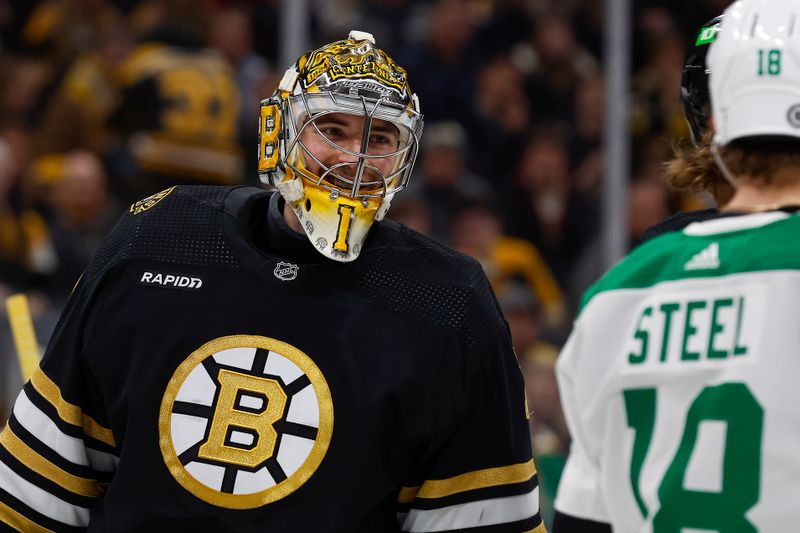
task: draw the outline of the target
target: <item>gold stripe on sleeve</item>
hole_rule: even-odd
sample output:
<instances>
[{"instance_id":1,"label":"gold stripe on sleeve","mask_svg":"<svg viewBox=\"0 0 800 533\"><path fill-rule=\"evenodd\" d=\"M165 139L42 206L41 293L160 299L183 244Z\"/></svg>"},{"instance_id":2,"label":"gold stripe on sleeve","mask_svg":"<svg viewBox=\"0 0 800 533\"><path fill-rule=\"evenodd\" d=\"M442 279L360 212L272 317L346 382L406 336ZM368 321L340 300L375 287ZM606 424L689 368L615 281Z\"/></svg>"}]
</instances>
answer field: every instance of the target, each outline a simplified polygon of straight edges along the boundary
<instances>
[{"instance_id":1,"label":"gold stripe on sleeve","mask_svg":"<svg viewBox=\"0 0 800 533\"><path fill-rule=\"evenodd\" d=\"M414 487L402 487L399 493L398 498L398 503L410 503L415 499L420 488L418 485Z\"/></svg>"},{"instance_id":2,"label":"gold stripe on sleeve","mask_svg":"<svg viewBox=\"0 0 800 533\"><path fill-rule=\"evenodd\" d=\"M11 508L0 502L0 524L5 523L19 531L34 533L56 533L39 525Z\"/></svg>"},{"instance_id":3,"label":"gold stripe on sleeve","mask_svg":"<svg viewBox=\"0 0 800 533\"><path fill-rule=\"evenodd\" d=\"M547 533L544 523L540 523L537 527L531 530L526 531L525 533Z\"/></svg>"},{"instance_id":4,"label":"gold stripe on sleeve","mask_svg":"<svg viewBox=\"0 0 800 533\"><path fill-rule=\"evenodd\" d=\"M532 459L526 462L508 466L487 469L470 472L446 479L438 480L425 480L416 497L425 498L440 498L467 491L491 487L525 482L531 479L537 472Z\"/></svg>"},{"instance_id":5,"label":"gold stripe on sleeve","mask_svg":"<svg viewBox=\"0 0 800 533\"><path fill-rule=\"evenodd\" d=\"M83 428L85 434L92 437L113 447L117 447L111 430L102 426L95 421L92 417L85 415L79 407L64 400L58 386L39 368L34 373L31 378L31 382L34 387L57 411L61 419L66 422Z\"/></svg>"},{"instance_id":6,"label":"gold stripe on sleeve","mask_svg":"<svg viewBox=\"0 0 800 533\"><path fill-rule=\"evenodd\" d=\"M34 451L15 435L8 425L0 435L0 443L15 457L29 468L67 490L81 496L96 498L101 494L102 490L97 482L93 480L75 476L61 469Z\"/></svg>"}]
</instances>

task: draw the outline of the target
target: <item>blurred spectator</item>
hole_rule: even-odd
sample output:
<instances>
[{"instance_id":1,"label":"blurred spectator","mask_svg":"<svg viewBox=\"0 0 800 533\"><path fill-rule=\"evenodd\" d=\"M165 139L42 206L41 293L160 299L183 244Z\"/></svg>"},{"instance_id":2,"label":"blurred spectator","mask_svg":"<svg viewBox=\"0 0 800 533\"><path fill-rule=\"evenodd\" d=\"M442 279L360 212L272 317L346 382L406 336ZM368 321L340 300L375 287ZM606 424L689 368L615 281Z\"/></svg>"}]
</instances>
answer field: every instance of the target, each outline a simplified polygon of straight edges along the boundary
<instances>
[{"instance_id":1,"label":"blurred spectator","mask_svg":"<svg viewBox=\"0 0 800 533\"><path fill-rule=\"evenodd\" d=\"M264 96L272 92L274 86L267 91L262 89L262 85L270 75L269 66L265 59L254 52L251 18L251 13L240 6L223 8L216 12L211 21L209 41L210 47L219 51L234 68L234 77L238 88L240 105L237 120L238 127L237 136L242 147L257 146L258 122L260 103ZM256 157L250 157L245 160L247 182L258 183ZM278 80L274 78L275 86Z\"/></svg>"},{"instance_id":2,"label":"blurred spectator","mask_svg":"<svg viewBox=\"0 0 800 533\"><path fill-rule=\"evenodd\" d=\"M44 219L37 211L32 208L24 190L23 175L30 161L31 143L28 133L24 130L12 127L4 129L0 134L0 299L11 293L34 285L37 279L37 275L47 273L53 256L49 252L49 237Z\"/></svg>"},{"instance_id":3,"label":"blurred spectator","mask_svg":"<svg viewBox=\"0 0 800 533\"><path fill-rule=\"evenodd\" d=\"M424 200L410 193L406 193L397 197L393 200L389 218L410 228L426 236L431 236L431 220L430 213Z\"/></svg>"},{"instance_id":4,"label":"blurred spectator","mask_svg":"<svg viewBox=\"0 0 800 533\"><path fill-rule=\"evenodd\" d=\"M528 397L529 405L534 417L533 434L535 454L565 454L569 440L569 432L566 425L558 396L554 365L560 348L546 341L538 341L528 348L522 356L520 362L525 380Z\"/></svg>"},{"instance_id":5,"label":"blurred spectator","mask_svg":"<svg viewBox=\"0 0 800 533\"><path fill-rule=\"evenodd\" d=\"M488 179L498 188L509 181L514 166L524 145L527 132L530 127L530 106L523 82L522 75L510 59L499 57L486 65L478 72L473 115L469 125L470 145L479 148L469 152L469 166Z\"/></svg>"},{"instance_id":6,"label":"blurred spectator","mask_svg":"<svg viewBox=\"0 0 800 533\"><path fill-rule=\"evenodd\" d=\"M555 362L559 352L559 347L540 340L520 356L520 364L525 381L527 398L529 403L531 435L534 455L540 478L540 496L542 516L547 524L551 522L556 491L565 462L570 438L560 402L555 375Z\"/></svg>"},{"instance_id":7,"label":"blurred spectator","mask_svg":"<svg viewBox=\"0 0 800 533\"><path fill-rule=\"evenodd\" d=\"M474 54L472 50L474 31L474 25L470 17L467 0L436 0L429 15L426 40L423 44L411 47L397 56L398 63L405 65L411 78L416 81L415 90L425 105L423 111L427 120L431 122L439 120L455 120L463 124L467 123L475 81L476 62L472 60Z\"/></svg>"},{"instance_id":8,"label":"blurred spectator","mask_svg":"<svg viewBox=\"0 0 800 533\"><path fill-rule=\"evenodd\" d=\"M113 173L126 184L133 198L143 197L178 183L238 184L244 180L244 154L238 144L237 129L240 101L232 67L222 55L205 47L197 26L173 17L185 11L185 2L176 2L175 6L169 3L164 7L165 17L133 51L115 73L120 86L121 101L110 120L123 141L109 159Z\"/></svg>"},{"instance_id":9,"label":"blurred spectator","mask_svg":"<svg viewBox=\"0 0 800 533\"><path fill-rule=\"evenodd\" d=\"M552 519L554 498L559 479L564 465L570 437L562 411L555 378L554 365L560 348L553 340L560 340L541 327L539 303L526 285L515 284L499 295L498 300L511 332L513 342L524 377L534 455L539 473L541 513L547 525Z\"/></svg>"},{"instance_id":10,"label":"blurred spectator","mask_svg":"<svg viewBox=\"0 0 800 533\"><path fill-rule=\"evenodd\" d=\"M679 99L675 96L679 94L683 63L685 54L685 38L676 34L662 37L643 68L635 75L632 114L632 127L634 136L662 139L688 136L688 128L682 114ZM669 144L665 139L663 144Z\"/></svg>"},{"instance_id":11,"label":"blurred spectator","mask_svg":"<svg viewBox=\"0 0 800 533\"><path fill-rule=\"evenodd\" d=\"M562 292L549 269L534 246L525 240L504 235L500 214L485 202L466 204L455 214L452 224L452 234L451 243L454 248L479 260L497 295L501 300L508 294L512 295L520 284L541 307L541 320L548 328L559 328L566 325L567 313ZM525 349L529 340L526 335L525 344L514 344L520 349Z\"/></svg>"},{"instance_id":12,"label":"blurred spectator","mask_svg":"<svg viewBox=\"0 0 800 533\"><path fill-rule=\"evenodd\" d=\"M481 61L489 62L499 55L506 55L517 45L529 38L533 30L533 21L529 4L526 0L497 0L490 3L491 15L476 31L476 41L481 43Z\"/></svg>"},{"instance_id":13,"label":"blurred spectator","mask_svg":"<svg viewBox=\"0 0 800 533\"><path fill-rule=\"evenodd\" d=\"M591 196L599 199L604 175L604 168L603 145L605 97L604 80L602 76L598 75L583 80L576 91L574 109L575 109L574 130L569 146L571 162L574 170L576 188L586 192Z\"/></svg>"},{"instance_id":14,"label":"blurred spectator","mask_svg":"<svg viewBox=\"0 0 800 533\"><path fill-rule=\"evenodd\" d=\"M570 120L572 116L572 100L576 89L581 81L594 75L598 70L597 61L576 39L568 20L560 16L550 15L539 20L533 38L533 46L536 56L535 70L528 83L528 91L532 96L531 101L534 118L544 120Z\"/></svg>"},{"instance_id":15,"label":"blurred spectator","mask_svg":"<svg viewBox=\"0 0 800 533\"><path fill-rule=\"evenodd\" d=\"M638 244L642 235L647 229L656 225L677 211L680 200L680 195L669 190L665 183L659 180L649 180L643 179L634 182L631 186L629 192L629 214L628 218L629 238L629 247L632 248Z\"/></svg>"},{"instance_id":16,"label":"blurred spectator","mask_svg":"<svg viewBox=\"0 0 800 533\"><path fill-rule=\"evenodd\" d=\"M0 298L4 299L13 289L8 286L20 285L26 274L27 239L21 225L19 215L21 198L18 183L19 168L9 145L5 139L0 138L0 279L2 283L0 290Z\"/></svg>"},{"instance_id":17,"label":"blurred spectator","mask_svg":"<svg viewBox=\"0 0 800 533\"><path fill-rule=\"evenodd\" d=\"M35 4L30 11L21 10L17 13L22 16L21 45L28 50L36 51L41 58L45 59L55 72L59 72L78 54L96 45L94 38L121 15L114 3L103 0L44 0Z\"/></svg>"},{"instance_id":18,"label":"blurred spectator","mask_svg":"<svg viewBox=\"0 0 800 533\"><path fill-rule=\"evenodd\" d=\"M24 58L6 57L0 64L0 114L5 124L15 124L27 126L33 126L36 121L37 114L40 110L37 104L42 100L45 89L52 77L52 69L43 61L32 58Z\"/></svg>"},{"instance_id":19,"label":"blurred spectator","mask_svg":"<svg viewBox=\"0 0 800 533\"><path fill-rule=\"evenodd\" d=\"M119 215L119 207L108 195L106 175L98 156L86 151L74 151L64 156L62 173L52 186L51 207L47 222L55 257L54 264L46 283L45 290L55 305L59 305L75 284L104 237L108 234Z\"/></svg>"},{"instance_id":20,"label":"blurred spectator","mask_svg":"<svg viewBox=\"0 0 800 533\"><path fill-rule=\"evenodd\" d=\"M111 114L119 104L120 96L115 72L131 53L135 45L134 36L123 20L119 19L111 23L95 36L96 47L79 54L69 66L46 107L38 138L38 152L43 153L59 153L77 149L89 149L102 153L108 150L113 142L107 123Z\"/></svg>"},{"instance_id":21,"label":"blurred spectator","mask_svg":"<svg viewBox=\"0 0 800 533\"><path fill-rule=\"evenodd\" d=\"M11 0L0 0L0 51L5 52L19 50L21 47L21 37L22 25L20 21L27 19L31 10L35 8L34 2L17 2L15 3Z\"/></svg>"},{"instance_id":22,"label":"blurred spectator","mask_svg":"<svg viewBox=\"0 0 800 533\"><path fill-rule=\"evenodd\" d=\"M399 50L410 42L414 42L414 25L419 23L421 18L427 15L425 3L419 2L414 2L410 0L365 0L358 3L360 8L350 10L346 21L340 21L337 28L332 28L328 31L336 30L337 34L329 37L335 38L346 33L352 28L362 28L373 34L379 42L389 50ZM338 8L340 14L344 11Z\"/></svg>"},{"instance_id":23,"label":"blurred spectator","mask_svg":"<svg viewBox=\"0 0 800 533\"><path fill-rule=\"evenodd\" d=\"M580 1L578 2L571 2L579 4L578 8L572 10L573 20L573 26L576 37L591 55L599 60L603 60L604 44L605 2L592 1Z\"/></svg>"},{"instance_id":24,"label":"blurred spectator","mask_svg":"<svg viewBox=\"0 0 800 533\"><path fill-rule=\"evenodd\" d=\"M554 129L539 131L531 136L523 154L519 169L518 183L505 197L509 204L507 214L508 229L511 235L527 239L535 245L562 286L569 278L570 272L584 248L597 237L598 213L596 204L582 192L576 189L570 169L568 153L564 137Z\"/></svg>"},{"instance_id":25,"label":"blurred spectator","mask_svg":"<svg viewBox=\"0 0 800 533\"><path fill-rule=\"evenodd\" d=\"M527 284L513 283L506 288L498 297L498 302L509 326L514 347L516 354L523 354L538 341L541 331L541 304Z\"/></svg>"},{"instance_id":26,"label":"blurred spectator","mask_svg":"<svg viewBox=\"0 0 800 533\"><path fill-rule=\"evenodd\" d=\"M423 138L423 152L408 190L424 202L430 217L430 235L443 243L450 242L450 225L454 212L465 200L478 199L491 199L494 191L487 182L467 169L464 161L467 139L463 128L456 121L428 125Z\"/></svg>"}]
</instances>

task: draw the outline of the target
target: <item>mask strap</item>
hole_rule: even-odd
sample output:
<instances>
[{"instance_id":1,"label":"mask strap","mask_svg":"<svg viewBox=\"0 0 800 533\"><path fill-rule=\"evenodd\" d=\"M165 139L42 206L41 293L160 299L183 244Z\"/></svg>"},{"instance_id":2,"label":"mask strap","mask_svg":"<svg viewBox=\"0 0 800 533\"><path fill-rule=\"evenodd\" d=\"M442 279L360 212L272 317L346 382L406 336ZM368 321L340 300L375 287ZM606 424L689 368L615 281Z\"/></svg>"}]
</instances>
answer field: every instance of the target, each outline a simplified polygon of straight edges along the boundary
<instances>
[{"instance_id":1,"label":"mask strap","mask_svg":"<svg viewBox=\"0 0 800 533\"><path fill-rule=\"evenodd\" d=\"M720 152L718 143L716 141L712 141L709 147L718 168L725 179L736 189L738 188L738 179L734 177L726 165Z\"/></svg>"}]
</instances>

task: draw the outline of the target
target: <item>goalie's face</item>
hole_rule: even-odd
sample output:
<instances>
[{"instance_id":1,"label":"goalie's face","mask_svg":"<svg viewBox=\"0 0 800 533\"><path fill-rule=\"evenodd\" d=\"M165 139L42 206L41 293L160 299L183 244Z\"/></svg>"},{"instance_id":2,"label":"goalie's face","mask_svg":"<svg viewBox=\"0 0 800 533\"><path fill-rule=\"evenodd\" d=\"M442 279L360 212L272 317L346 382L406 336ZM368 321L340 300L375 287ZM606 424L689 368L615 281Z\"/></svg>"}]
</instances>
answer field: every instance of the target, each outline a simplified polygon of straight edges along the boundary
<instances>
[{"instance_id":1,"label":"goalie's face","mask_svg":"<svg viewBox=\"0 0 800 533\"><path fill-rule=\"evenodd\" d=\"M263 180L277 187L303 231L323 256L342 262L352 261L360 255L363 243L373 223L384 218L395 194L403 189L409 181L417 154L423 125L417 98L409 86L406 72L376 45L373 36L362 32L352 32L347 39L332 43L301 57L285 74L273 96L262 101L259 152L259 172Z\"/></svg>"},{"instance_id":2,"label":"goalie's face","mask_svg":"<svg viewBox=\"0 0 800 533\"><path fill-rule=\"evenodd\" d=\"M374 118L370 120L363 116L340 113L330 113L318 117L306 123L300 135L300 141L306 151L305 166L307 171L321 178L321 181L340 190L347 196L380 193L389 178L396 169L401 141L398 127L388 121Z\"/></svg>"}]
</instances>

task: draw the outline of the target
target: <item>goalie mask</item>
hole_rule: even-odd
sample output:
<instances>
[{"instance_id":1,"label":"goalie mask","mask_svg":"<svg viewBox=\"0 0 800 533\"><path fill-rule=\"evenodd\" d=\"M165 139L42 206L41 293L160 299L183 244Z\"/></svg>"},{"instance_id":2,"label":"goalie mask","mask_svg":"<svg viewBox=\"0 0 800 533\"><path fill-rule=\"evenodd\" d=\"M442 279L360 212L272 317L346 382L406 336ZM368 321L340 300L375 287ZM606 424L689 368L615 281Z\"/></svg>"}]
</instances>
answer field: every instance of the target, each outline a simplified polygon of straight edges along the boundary
<instances>
[{"instance_id":1,"label":"goalie mask","mask_svg":"<svg viewBox=\"0 0 800 533\"><path fill-rule=\"evenodd\" d=\"M301 57L284 75L274 95L262 101L260 114L259 171L262 181L274 185L292 208L309 240L326 257L342 262L352 261L360 254L362 245L372 224L385 216L394 195L407 185L418 151L422 122L418 100L409 87L406 72L383 51L376 47L374 39L369 33L353 31L346 40L334 42Z\"/></svg>"}]
</instances>

